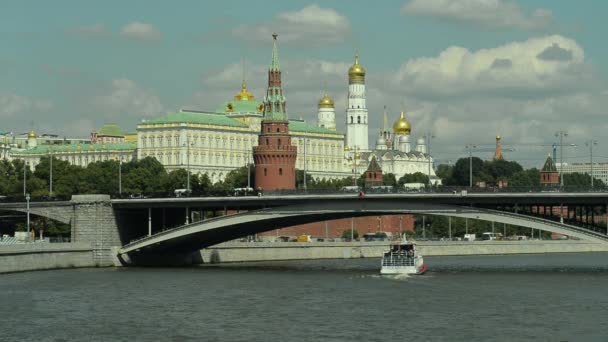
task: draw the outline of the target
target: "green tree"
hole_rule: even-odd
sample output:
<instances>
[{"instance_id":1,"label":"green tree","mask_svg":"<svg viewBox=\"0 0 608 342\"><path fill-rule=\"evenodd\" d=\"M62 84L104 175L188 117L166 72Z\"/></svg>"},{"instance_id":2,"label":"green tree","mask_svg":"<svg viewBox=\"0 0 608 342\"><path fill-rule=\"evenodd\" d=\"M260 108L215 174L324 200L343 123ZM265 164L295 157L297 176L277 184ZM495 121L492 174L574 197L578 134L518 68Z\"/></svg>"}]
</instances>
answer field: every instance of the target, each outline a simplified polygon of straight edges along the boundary
<instances>
[{"instance_id":1,"label":"green tree","mask_svg":"<svg viewBox=\"0 0 608 342\"><path fill-rule=\"evenodd\" d=\"M387 186L391 186L396 187L397 185L397 181L395 176L393 173L389 173L387 174L383 174L383 185Z\"/></svg>"},{"instance_id":2,"label":"green tree","mask_svg":"<svg viewBox=\"0 0 608 342\"><path fill-rule=\"evenodd\" d=\"M533 168L531 169L525 170L514 173L508 180L508 187L525 187L534 188L540 186L540 173L538 169Z\"/></svg>"},{"instance_id":3,"label":"green tree","mask_svg":"<svg viewBox=\"0 0 608 342\"><path fill-rule=\"evenodd\" d=\"M436 175L441 179L443 184L446 184L447 180L451 178L452 177L452 173L453 167L449 165L445 164L440 164L439 166L438 164L436 171Z\"/></svg>"},{"instance_id":4,"label":"green tree","mask_svg":"<svg viewBox=\"0 0 608 342\"><path fill-rule=\"evenodd\" d=\"M348 230L344 230L341 235L341 238L345 240L350 240L351 238L351 229L346 229ZM359 238L359 234L357 230L355 229L353 230L352 231L352 235L355 240Z\"/></svg>"},{"instance_id":5,"label":"green tree","mask_svg":"<svg viewBox=\"0 0 608 342\"><path fill-rule=\"evenodd\" d=\"M452 172L452 176L449 180L449 184L445 185L467 186L469 185L470 159L468 158L460 158L453 167ZM473 184L482 179L483 166L483 162L480 158L476 157L472 157L472 162Z\"/></svg>"},{"instance_id":6,"label":"green tree","mask_svg":"<svg viewBox=\"0 0 608 342\"><path fill-rule=\"evenodd\" d=\"M409 174L404 174L400 179L399 177L398 183L399 187L403 187L404 184L409 183L419 183L428 184L429 182L429 178L426 174L419 172L415 172L417 173Z\"/></svg>"}]
</instances>

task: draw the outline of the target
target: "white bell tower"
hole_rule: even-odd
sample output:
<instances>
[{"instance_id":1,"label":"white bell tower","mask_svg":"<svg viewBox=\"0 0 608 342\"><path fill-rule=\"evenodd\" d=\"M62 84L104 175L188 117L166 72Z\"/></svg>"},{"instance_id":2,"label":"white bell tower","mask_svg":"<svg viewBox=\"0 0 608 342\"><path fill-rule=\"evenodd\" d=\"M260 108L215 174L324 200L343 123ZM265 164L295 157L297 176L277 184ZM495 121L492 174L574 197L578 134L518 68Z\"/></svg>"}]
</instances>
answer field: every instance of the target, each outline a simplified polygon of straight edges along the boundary
<instances>
[{"instance_id":1,"label":"white bell tower","mask_svg":"<svg viewBox=\"0 0 608 342\"><path fill-rule=\"evenodd\" d=\"M358 51L355 54L355 61L348 71L349 79L348 101L346 113L346 125L347 129L346 140L346 145L352 150L365 151L369 151L368 136L368 111L366 105L365 82L365 76L366 72L364 67L359 64L359 60Z\"/></svg>"}]
</instances>

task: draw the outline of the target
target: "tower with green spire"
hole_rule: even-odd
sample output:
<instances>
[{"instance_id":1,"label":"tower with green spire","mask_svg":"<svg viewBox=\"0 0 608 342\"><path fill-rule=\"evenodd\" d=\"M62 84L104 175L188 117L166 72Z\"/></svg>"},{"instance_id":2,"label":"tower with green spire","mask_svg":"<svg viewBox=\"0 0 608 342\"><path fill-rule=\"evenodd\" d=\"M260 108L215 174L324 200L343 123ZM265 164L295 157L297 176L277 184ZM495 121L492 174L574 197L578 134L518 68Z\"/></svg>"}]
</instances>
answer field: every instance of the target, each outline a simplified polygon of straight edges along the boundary
<instances>
[{"instance_id":1,"label":"tower with green spire","mask_svg":"<svg viewBox=\"0 0 608 342\"><path fill-rule=\"evenodd\" d=\"M266 120L288 120L288 117L286 109L286 99L283 93L281 81L281 72L279 62L277 44L277 39L278 35L274 32L273 38L272 60L268 72L268 86L266 95L264 98L264 111L263 118Z\"/></svg>"},{"instance_id":2,"label":"tower with green spire","mask_svg":"<svg viewBox=\"0 0 608 342\"><path fill-rule=\"evenodd\" d=\"M297 146L292 146L286 107L286 101L281 84L281 73L278 56L277 41L278 34L274 33L273 38L272 60L268 72L268 85L267 92L264 98L264 110L261 125L261 131L258 137L258 146L253 147L253 154L255 166L255 188L263 190L294 190L296 177L295 168L297 153Z\"/></svg>"}]
</instances>

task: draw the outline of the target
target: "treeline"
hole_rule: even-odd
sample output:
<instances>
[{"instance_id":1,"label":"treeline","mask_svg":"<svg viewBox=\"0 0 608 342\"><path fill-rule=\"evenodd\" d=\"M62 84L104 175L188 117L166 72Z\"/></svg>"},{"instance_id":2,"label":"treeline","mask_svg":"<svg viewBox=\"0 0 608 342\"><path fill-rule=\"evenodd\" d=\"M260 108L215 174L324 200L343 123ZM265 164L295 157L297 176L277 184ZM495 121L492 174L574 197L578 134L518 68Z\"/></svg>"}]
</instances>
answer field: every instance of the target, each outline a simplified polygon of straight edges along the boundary
<instances>
[{"instance_id":1,"label":"treeline","mask_svg":"<svg viewBox=\"0 0 608 342\"><path fill-rule=\"evenodd\" d=\"M470 164L472 164L472 176L473 186L482 182L490 185L497 184L501 181L506 181L510 187L540 188L540 170L535 168L525 169L518 163L514 161L500 160L492 160L484 161L477 157L473 157L471 161L469 158L460 158L453 166L444 164L438 165L436 172L437 176L442 179L443 185L450 186L469 186L470 182ZM591 179L590 175L581 173L570 173L563 174L564 186L568 188L577 189L586 189L591 187ZM599 179L594 177L594 188L599 189L605 189L606 185Z\"/></svg>"}]
</instances>

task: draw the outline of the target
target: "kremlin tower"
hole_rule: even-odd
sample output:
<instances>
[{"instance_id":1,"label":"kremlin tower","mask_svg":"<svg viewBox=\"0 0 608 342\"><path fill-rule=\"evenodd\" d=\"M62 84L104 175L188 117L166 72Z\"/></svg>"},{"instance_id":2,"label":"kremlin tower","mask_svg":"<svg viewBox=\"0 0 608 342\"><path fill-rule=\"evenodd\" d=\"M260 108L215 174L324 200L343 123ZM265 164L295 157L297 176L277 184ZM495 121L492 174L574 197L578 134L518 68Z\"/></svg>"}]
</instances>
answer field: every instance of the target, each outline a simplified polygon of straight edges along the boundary
<instances>
[{"instance_id":1,"label":"kremlin tower","mask_svg":"<svg viewBox=\"0 0 608 342\"><path fill-rule=\"evenodd\" d=\"M359 63L358 51L355 54L355 61L348 71L349 79L348 104L346 114L346 128L347 126L346 146L352 150L369 151L368 138L368 113L366 105L365 80L366 71Z\"/></svg>"},{"instance_id":2,"label":"kremlin tower","mask_svg":"<svg viewBox=\"0 0 608 342\"><path fill-rule=\"evenodd\" d=\"M253 147L253 154L255 166L255 188L265 190L295 190L295 166L297 154L297 147L291 144L286 107L286 101L281 84L281 73L278 59L277 40L277 34L273 34L273 42L272 59L268 74L268 86L266 95L264 99L264 108L260 134L258 138L258 146Z\"/></svg>"}]
</instances>

